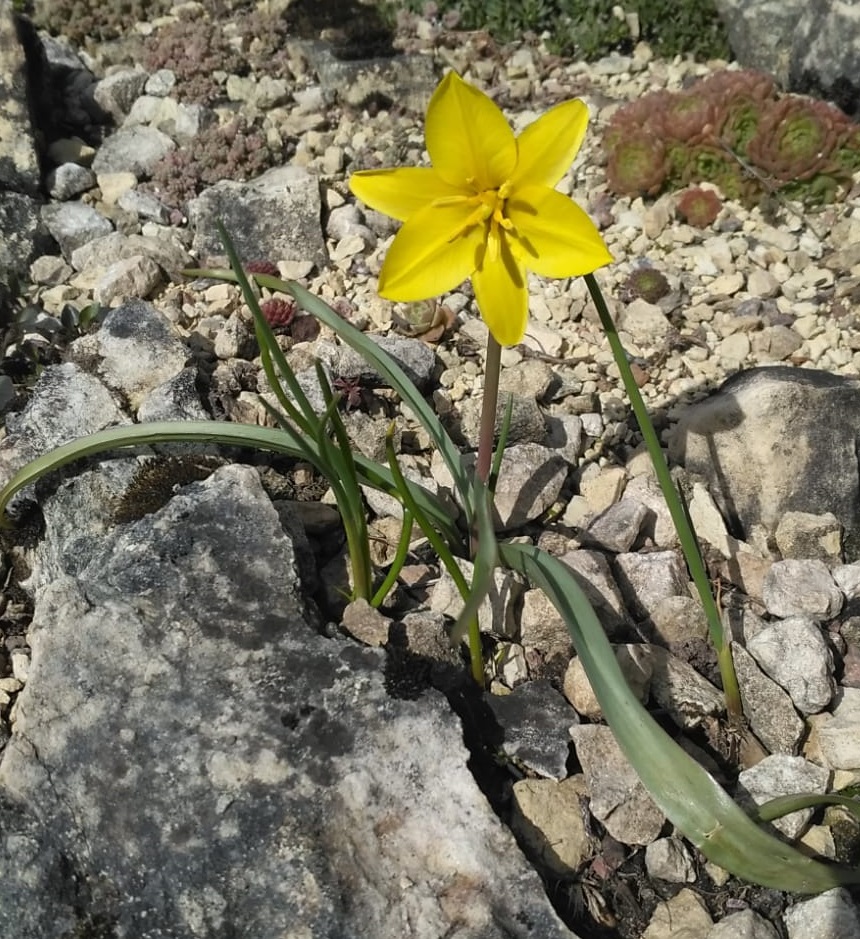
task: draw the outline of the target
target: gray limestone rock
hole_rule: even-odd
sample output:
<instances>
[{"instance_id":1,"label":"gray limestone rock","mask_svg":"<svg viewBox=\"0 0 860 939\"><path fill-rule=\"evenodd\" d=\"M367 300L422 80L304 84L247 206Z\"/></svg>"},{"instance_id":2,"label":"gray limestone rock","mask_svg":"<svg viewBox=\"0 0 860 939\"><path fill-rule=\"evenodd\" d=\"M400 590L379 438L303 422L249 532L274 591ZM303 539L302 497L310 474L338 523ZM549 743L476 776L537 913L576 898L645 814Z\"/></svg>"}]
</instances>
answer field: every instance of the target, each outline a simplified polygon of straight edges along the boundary
<instances>
[{"instance_id":1,"label":"gray limestone rock","mask_svg":"<svg viewBox=\"0 0 860 939\"><path fill-rule=\"evenodd\" d=\"M683 888L668 900L658 902L643 936L647 939L691 939L706 936L709 932L713 922L700 895L689 888Z\"/></svg>"},{"instance_id":2,"label":"gray limestone rock","mask_svg":"<svg viewBox=\"0 0 860 939\"><path fill-rule=\"evenodd\" d=\"M41 207L33 198L24 194L0 191L0 291L6 283L10 273L24 280L28 277L30 263L39 256L45 254L54 249L51 235L41 216Z\"/></svg>"},{"instance_id":3,"label":"gray limestone rock","mask_svg":"<svg viewBox=\"0 0 860 939\"><path fill-rule=\"evenodd\" d=\"M614 651L616 659L628 686L637 699L644 704L648 699L653 668L653 661L647 644L633 643L616 645ZM563 678L563 693L579 714L595 722L603 718L603 713L580 657L576 655L569 663Z\"/></svg>"},{"instance_id":4,"label":"gray limestone rock","mask_svg":"<svg viewBox=\"0 0 860 939\"><path fill-rule=\"evenodd\" d=\"M241 257L281 260L309 261L321 266L327 261L327 254L320 223L322 209L318 179L296 165L273 168L250 182L222 181L206 190L188 205L189 218L194 231L193 250L198 257L223 256L224 250L215 224L219 219L225 225Z\"/></svg>"},{"instance_id":5,"label":"gray limestone rock","mask_svg":"<svg viewBox=\"0 0 860 939\"><path fill-rule=\"evenodd\" d=\"M529 521L538 518L553 505L561 490L569 470L569 465L559 453L539 444L525 443L507 447L502 460L495 496L495 507L498 523L503 530L517 528Z\"/></svg>"},{"instance_id":6,"label":"gray limestone rock","mask_svg":"<svg viewBox=\"0 0 860 939\"><path fill-rule=\"evenodd\" d=\"M513 365L503 368L499 377L499 388L500 400L504 400L509 393L521 395L528 395L538 401L543 401L551 387L559 383L549 364L538 359L527 358ZM559 419L565 419L574 415L558 415ZM581 435L581 423L579 430Z\"/></svg>"},{"instance_id":7,"label":"gray limestone rock","mask_svg":"<svg viewBox=\"0 0 860 939\"><path fill-rule=\"evenodd\" d=\"M860 425L860 383L855 379L814 370L779 366L751 369L729 378L713 396L684 410L670 438L669 458L704 478L729 525L730 533L745 540L756 525L762 525L772 534L786 512L834 513L851 540L860 535L860 472L858 468L856 427Z\"/></svg>"},{"instance_id":8,"label":"gray limestone rock","mask_svg":"<svg viewBox=\"0 0 860 939\"><path fill-rule=\"evenodd\" d=\"M693 883L696 879L696 874L692 859L689 851L682 841L676 838L661 838L646 846L645 853L645 863L649 876L674 883Z\"/></svg>"},{"instance_id":9,"label":"gray limestone rock","mask_svg":"<svg viewBox=\"0 0 860 939\"><path fill-rule=\"evenodd\" d=\"M220 330L216 334L212 350L219 359L226 360L238 358L252 360L258 349L253 328L253 322L238 312L232 312Z\"/></svg>"},{"instance_id":10,"label":"gray limestone rock","mask_svg":"<svg viewBox=\"0 0 860 939\"><path fill-rule=\"evenodd\" d=\"M316 71L325 96L355 106L361 106L371 99L386 99L421 113L425 111L436 82L432 61L426 56L420 54L400 55L389 58L362 59L352 60L337 58L325 44L315 43L307 50Z\"/></svg>"},{"instance_id":11,"label":"gray limestone rock","mask_svg":"<svg viewBox=\"0 0 860 939\"><path fill-rule=\"evenodd\" d=\"M432 347L419 339L389 335L383 336L367 336L396 362L420 391L430 386L436 364L436 356ZM330 346L327 349L320 344L320 356L330 365L333 375L343 378L386 382L372 366L357 352L347 345Z\"/></svg>"},{"instance_id":12,"label":"gray limestone rock","mask_svg":"<svg viewBox=\"0 0 860 939\"><path fill-rule=\"evenodd\" d=\"M680 727L689 728L698 726L705 717L718 714L723 708L725 703L722 693L694 669L691 665L660 646L647 643L641 647L640 654L651 666L650 691L652 697Z\"/></svg>"},{"instance_id":13,"label":"gray limestone rock","mask_svg":"<svg viewBox=\"0 0 860 939\"><path fill-rule=\"evenodd\" d=\"M583 428L581 419L577 416L572 414L562 414L564 415L551 416L545 415L544 420L546 432L545 441L546 445L559 451L568 462L575 466L583 450Z\"/></svg>"},{"instance_id":14,"label":"gray limestone rock","mask_svg":"<svg viewBox=\"0 0 860 939\"><path fill-rule=\"evenodd\" d=\"M96 175L119 172L132 172L139 179L148 177L157 163L170 152L176 148L176 142L157 128L135 124L120 128L110 135L99 149L93 161L92 168Z\"/></svg>"},{"instance_id":15,"label":"gray limestone rock","mask_svg":"<svg viewBox=\"0 0 860 939\"><path fill-rule=\"evenodd\" d=\"M93 63L87 54L78 50L66 37L49 35L43 30L38 36L39 44L38 54L43 63L45 79L32 83L31 88L41 99L41 109L50 114L54 120L61 119L63 126L77 128L108 124L110 118L95 100L94 95L97 79L86 63Z\"/></svg>"},{"instance_id":16,"label":"gray limestone rock","mask_svg":"<svg viewBox=\"0 0 860 939\"><path fill-rule=\"evenodd\" d=\"M26 463L49 450L82 435L99 431L113 424L129 422L103 384L73 363L69 362L44 371L34 387L29 401L21 413L9 415L6 420L7 435L0 443L0 477L4 484Z\"/></svg>"},{"instance_id":17,"label":"gray limestone rock","mask_svg":"<svg viewBox=\"0 0 860 939\"><path fill-rule=\"evenodd\" d=\"M619 328L629 334L636 343L648 345L658 345L664 342L673 328L671 323L660 307L641 298L637 298L622 306L619 317Z\"/></svg>"},{"instance_id":18,"label":"gray limestone rock","mask_svg":"<svg viewBox=\"0 0 860 939\"><path fill-rule=\"evenodd\" d=\"M131 189L122 193L117 202L119 207L138 216L143 219L154 221L162 225L168 225L170 217L170 210L155 196L150 193L136 189Z\"/></svg>"},{"instance_id":19,"label":"gray limestone rock","mask_svg":"<svg viewBox=\"0 0 860 939\"><path fill-rule=\"evenodd\" d=\"M70 356L76 361L95 364L95 370L108 386L120 392L136 410L146 395L165 382L179 374L184 368L190 355L167 319L150 304L141 300L129 300L106 315L99 330L74 341L70 348Z\"/></svg>"},{"instance_id":20,"label":"gray limestone rock","mask_svg":"<svg viewBox=\"0 0 860 939\"><path fill-rule=\"evenodd\" d=\"M782 687L790 696L796 708L805 715L821 712L829 704L835 690L832 654L819 628L814 621L804 616L793 616L766 627L747 641L747 649L765 673Z\"/></svg>"},{"instance_id":21,"label":"gray limestone rock","mask_svg":"<svg viewBox=\"0 0 860 939\"><path fill-rule=\"evenodd\" d=\"M612 505L590 522L582 537L584 544L605 550L619 553L628 552L639 536L641 529L650 513L646 507L633 499L628 498Z\"/></svg>"},{"instance_id":22,"label":"gray limestone rock","mask_svg":"<svg viewBox=\"0 0 860 939\"><path fill-rule=\"evenodd\" d=\"M620 749L609 727L597 724L571 726L570 732L587 781L591 811L604 825L613 838L625 844L647 845L658 837L666 819L653 801L631 765Z\"/></svg>"},{"instance_id":23,"label":"gray limestone rock","mask_svg":"<svg viewBox=\"0 0 860 939\"><path fill-rule=\"evenodd\" d=\"M779 939L776 928L759 914L749 908L738 912L729 914L712 928L704 939Z\"/></svg>"},{"instance_id":24,"label":"gray limestone rock","mask_svg":"<svg viewBox=\"0 0 860 939\"><path fill-rule=\"evenodd\" d=\"M539 589L528 589L523 593L519 622L519 640L525 648L538 650L546 661L558 658L567 663L573 653L572 639L563 619L544 592Z\"/></svg>"},{"instance_id":25,"label":"gray limestone rock","mask_svg":"<svg viewBox=\"0 0 860 939\"><path fill-rule=\"evenodd\" d=\"M732 643L732 655L745 715L749 720L751 729L762 743L770 752L795 753L805 732L805 725L795 711L790 697L780 686L761 671L752 656L738 643Z\"/></svg>"},{"instance_id":26,"label":"gray limestone rock","mask_svg":"<svg viewBox=\"0 0 860 939\"><path fill-rule=\"evenodd\" d=\"M788 80L792 37L806 5L805 0L715 0L715 5L726 27L732 52L743 66L758 69L774 75L781 84L786 85ZM763 36L769 37L767 42L762 41Z\"/></svg>"},{"instance_id":27,"label":"gray limestone rock","mask_svg":"<svg viewBox=\"0 0 860 939\"><path fill-rule=\"evenodd\" d=\"M364 939L431 939L448 933L475 939L571 936L552 911L536 875L491 810L467 769L461 729L442 697L432 691L412 701L389 697L383 680L382 653L320 635L301 597L293 547L252 470L233 465L179 491L161 511L108 532L81 561L77 576L59 575L38 590L31 636L32 663L26 688L19 697L14 732L0 764L0 931L17 939L56 939L109 922L115 934L161 939L237 934L256 939L294 935Z\"/></svg>"},{"instance_id":28,"label":"gray limestone rock","mask_svg":"<svg viewBox=\"0 0 860 939\"><path fill-rule=\"evenodd\" d=\"M503 752L544 777L560 780L567 776L566 765L571 750L566 730L579 720L576 712L560 693L546 680L535 680L521 684L508 695L486 695L485 699L502 730L501 748Z\"/></svg>"},{"instance_id":29,"label":"gray limestone rock","mask_svg":"<svg viewBox=\"0 0 860 939\"><path fill-rule=\"evenodd\" d=\"M492 586L479 607L478 620L481 631L492 633L497 636L513 638L517 633L516 606L523 589L522 581L516 574L498 567L494 572ZM429 607L432 612L445 614L453 619L458 617L464 606L464 601L454 580L444 567L430 594ZM457 558L456 562L467 583L471 583L474 573L474 566L471 562Z\"/></svg>"},{"instance_id":30,"label":"gray limestone rock","mask_svg":"<svg viewBox=\"0 0 860 939\"><path fill-rule=\"evenodd\" d=\"M358 206L354 204L346 204L332 209L326 222L326 235L338 241L353 235L359 235L365 239L369 245L375 246L376 242L373 234L362 222Z\"/></svg>"},{"instance_id":31,"label":"gray limestone rock","mask_svg":"<svg viewBox=\"0 0 860 939\"><path fill-rule=\"evenodd\" d=\"M654 476L650 472L635 476L627 482L622 500L632 500L645 506L648 512L640 529L640 536L650 539L659 548L671 548L678 545L677 534L663 494Z\"/></svg>"},{"instance_id":32,"label":"gray limestone rock","mask_svg":"<svg viewBox=\"0 0 860 939\"><path fill-rule=\"evenodd\" d=\"M838 519L831 513L817 515L799 512L787 512L779 521L775 534L776 544L784 559L816 559L831 563L839 560L841 552L841 526Z\"/></svg>"},{"instance_id":33,"label":"gray limestone rock","mask_svg":"<svg viewBox=\"0 0 860 939\"><path fill-rule=\"evenodd\" d=\"M137 255L114 262L105 269L95 284L93 290L93 297L96 303L106 306L112 306L118 301L137 298L144 299L149 298L162 283L162 273L157 263L149 257L142 255Z\"/></svg>"},{"instance_id":34,"label":"gray limestone rock","mask_svg":"<svg viewBox=\"0 0 860 939\"><path fill-rule=\"evenodd\" d=\"M604 555L596 551L582 549L565 552L559 559L572 572L597 614L610 639L618 636L629 619L617 584L614 578L609 564Z\"/></svg>"},{"instance_id":35,"label":"gray limestone rock","mask_svg":"<svg viewBox=\"0 0 860 939\"><path fill-rule=\"evenodd\" d=\"M42 823L38 814L10 797L0 786L0 919L0 926L7 935L22 939L56 939L73 934L78 923L79 895L73 879L62 875L62 861L53 831Z\"/></svg>"},{"instance_id":36,"label":"gray limestone rock","mask_svg":"<svg viewBox=\"0 0 860 939\"><path fill-rule=\"evenodd\" d=\"M847 890L843 888L836 888L814 897L797 902L784 913L784 921L789 939L844 939L848 937L860 935L860 909Z\"/></svg>"},{"instance_id":37,"label":"gray limestone rock","mask_svg":"<svg viewBox=\"0 0 860 939\"><path fill-rule=\"evenodd\" d=\"M517 834L553 873L560 877L568 876L579 869L596 850L594 839L586 827L587 812L585 808L586 794L583 776L577 775L558 781L547 779L527 778L514 783L513 790L511 826Z\"/></svg>"},{"instance_id":38,"label":"gray limestone rock","mask_svg":"<svg viewBox=\"0 0 860 939\"><path fill-rule=\"evenodd\" d=\"M805 93L824 96L833 101L854 118L860 113L860 84L858 77L860 66L860 10L855 3L834 3L829 0L807 0L801 4L794 0L787 6L794 9L801 8L802 14L793 33L788 79L792 88Z\"/></svg>"},{"instance_id":39,"label":"gray limestone rock","mask_svg":"<svg viewBox=\"0 0 860 939\"><path fill-rule=\"evenodd\" d=\"M51 203L41 207L41 219L52 236L60 246L64 256L68 261L76 249L113 231L112 223L91 206L79 201L72 201L63 203Z\"/></svg>"},{"instance_id":40,"label":"gray limestone rock","mask_svg":"<svg viewBox=\"0 0 860 939\"><path fill-rule=\"evenodd\" d=\"M818 747L824 764L834 769L846 769L855 770L860 768L860 688L845 687L839 689L833 706L829 711L811 718Z\"/></svg>"},{"instance_id":41,"label":"gray limestone rock","mask_svg":"<svg viewBox=\"0 0 860 939\"><path fill-rule=\"evenodd\" d=\"M707 619L700 600L689 596L680 595L667 597L657 603L651 613L651 621L653 626L654 638L665 644L680 642L693 638L706 639L709 631Z\"/></svg>"},{"instance_id":42,"label":"gray limestone rock","mask_svg":"<svg viewBox=\"0 0 860 939\"><path fill-rule=\"evenodd\" d=\"M699 483L693 483L692 496L689 500L688 507L689 515L698 539L709 544L720 552L725 559L733 559L742 551L749 551L748 546L729 535L723 517L706 487Z\"/></svg>"},{"instance_id":43,"label":"gray limestone rock","mask_svg":"<svg viewBox=\"0 0 860 939\"><path fill-rule=\"evenodd\" d=\"M786 560L773 563L764 578L763 599L768 612L774 616L785 617L804 615L822 620L831 618L838 614L843 604L843 596L826 565L821 560Z\"/></svg>"},{"instance_id":44,"label":"gray limestone rock","mask_svg":"<svg viewBox=\"0 0 860 939\"><path fill-rule=\"evenodd\" d=\"M19 34L19 22L12 4L4 3L0 8L0 190L8 190L32 196L38 196L41 182L41 175L35 135L30 113L28 69L25 53Z\"/></svg>"},{"instance_id":45,"label":"gray limestone rock","mask_svg":"<svg viewBox=\"0 0 860 939\"><path fill-rule=\"evenodd\" d=\"M822 794L826 791L830 776L830 771L799 757L782 754L774 754L766 757L754 766L741 772L738 777L738 800L752 808L779 796L812 792ZM814 813L814 808L807 808L775 819L772 824L790 840L796 840L806 828Z\"/></svg>"},{"instance_id":46,"label":"gray limestone rock","mask_svg":"<svg viewBox=\"0 0 860 939\"><path fill-rule=\"evenodd\" d=\"M141 68L121 68L98 81L94 89L94 99L106 113L110 115L116 124L120 124L124 118L128 114L137 98L141 93L147 81L148 73Z\"/></svg>"},{"instance_id":47,"label":"gray limestone rock","mask_svg":"<svg viewBox=\"0 0 860 939\"><path fill-rule=\"evenodd\" d=\"M197 370L189 366L145 394L137 412L138 420L142 422L177 420L195 420L200 421L209 419L209 415L203 407L196 386Z\"/></svg>"},{"instance_id":48,"label":"gray limestone rock","mask_svg":"<svg viewBox=\"0 0 860 939\"><path fill-rule=\"evenodd\" d=\"M734 56L741 65L770 73L783 88L830 99L853 117L860 111L860 86L857 80L860 57L857 50L860 39L860 12L854 3L833 3L828 0L716 0L716 7L726 27Z\"/></svg>"},{"instance_id":49,"label":"gray limestone rock","mask_svg":"<svg viewBox=\"0 0 860 939\"><path fill-rule=\"evenodd\" d=\"M656 551L648 553L622 553L617 555L614 562L617 582L631 610L638 619L645 619L659 602L670 596L689 595L687 588L688 576L682 560L676 551Z\"/></svg>"},{"instance_id":50,"label":"gray limestone rock","mask_svg":"<svg viewBox=\"0 0 860 939\"><path fill-rule=\"evenodd\" d=\"M175 97L142 95L136 99L124 123L125 127L135 124L148 124L169 136L181 145L193 145L193 139L204 130L217 122L217 114L213 109L196 104L177 101Z\"/></svg>"},{"instance_id":51,"label":"gray limestone rock","mask_svg":"<svg viewBox=\"0 0 860 939\"><path fill-rule=\"evenodd\" d=\"M94 187L96 183L95 175L86 167L73 163L63 163L48 173L46 182L49 193L52 197L61 201L69 200Z\"/></svg>"},{"instance_id":52,"label":"gray limestone rock","mask_svg":"<svg viewBox=\"0 0 860 939\"><path fill-rule=\"evenodd\" d=\"M832 574L834 581L840 589L848 601L860 598L860 563L854 561L854 563L837 566L832 570Z\"/></svg>"},{"instance_id":53,"label":"gray limestone rock","mask_svg":"<svg viewBox=\"0 0 860 939\"><path fill-rule=\"evenodd\" d=\"M507 440L509 445L521 443L543 443L547 436L546 423L541 409L534 398L514 394L511 399L511 418ZM459 418L457 429L463 442L470 447L478 447L483 402L481 397L474 396L467 399L459 406ZM508 405L508 395L501 395L498 404L495 425L495 432L498 437Z\"/></svg>"},{"instance_id":54,"label":"gray limestone rock","mask_svg":"<svg viewBox=\"0 0 860 939\"><path fill-rule=\"evenodd\" d=\"M83 245L71 253L70 261L75 270L88 273L122 259L143 255L154 261L170 276L174 276L184 267L189 266L192 262L191 257L173 233L164 232L162 238L139 234L126 235L119 232L112 232L104 236L97 238Z\"/></svg>"},{"instance_id":55,"label":"gray limestone rock","mask_svg":"<svg viewBox=\"0 0 860 939\"><path fill-rule=\"evenodd\" d=\"M446 484L440 484L434 476L428 477L423 469L416 464L409 454L400 454L400 466L405 478L420 485L447 504L452 517L456 518L460 511L450 496L450 488L453 484L449 475ZM387 516L402 519L403 507L399 500L381 491L363 485L362 491L368 506L378 516ZM379 424L373 423L374 436L379 428ZM378 446L379 442L378 436L374 442L374 446ZM371 442L366 440L365 446Z\"/></svg>"}]
</instances>

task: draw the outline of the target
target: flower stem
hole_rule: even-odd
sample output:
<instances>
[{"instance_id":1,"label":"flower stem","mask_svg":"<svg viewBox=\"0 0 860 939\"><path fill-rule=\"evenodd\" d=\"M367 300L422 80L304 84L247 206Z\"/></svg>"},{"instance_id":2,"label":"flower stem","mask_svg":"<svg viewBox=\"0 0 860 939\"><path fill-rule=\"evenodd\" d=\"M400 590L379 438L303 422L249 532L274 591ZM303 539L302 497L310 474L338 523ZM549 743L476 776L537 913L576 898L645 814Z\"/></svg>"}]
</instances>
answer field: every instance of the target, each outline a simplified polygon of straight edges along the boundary
<instances>
[{"instance_id":1,"label":"flower stem","mask_svg":"<svg viewBox=\"0 0 860 939\"><path fill-rule=\"evenodd\" d=\"M734 726L743 726L743 710L729 642L712 591L693 527L672 479L663 451L629 364L625 351L597 282L592 274L585 274L585 280L609 343L655 472L679 539L689 571L696 588L708 622L710 636L717 654L728 716Z\"/></svg>"},{"instance_id":2,"label":"flower stem","mask_svg":"<svg viewBox=\"0 0 860 939\"><path fill-rule=\"evenodd\" d=\"M484 387L477 459L475 470L476 477L485 487L488 483L493 461L493 450L501 361L501 346L490 333L488 337L484 382ZM475 615L468 623L468 641L473 679L483 688L484 681L482 646L478 620ZM475 513L475 523L471 535L471 555L473 559L478 559L479 545L477 513L477 506L473 506Z\"/></svg>"},{"instance_id":3,"label":"flower stem","mask_svg":"<svg viewBox=\"0 0 860 939\"><path fill-rule=\"evenodd\" d=\"M501 347L491 333L488 338L486 357L482 410L476 472L479 479L486 483L489 477L492 459L499 386L501 355Z\"/></svg>"}]
</instances>

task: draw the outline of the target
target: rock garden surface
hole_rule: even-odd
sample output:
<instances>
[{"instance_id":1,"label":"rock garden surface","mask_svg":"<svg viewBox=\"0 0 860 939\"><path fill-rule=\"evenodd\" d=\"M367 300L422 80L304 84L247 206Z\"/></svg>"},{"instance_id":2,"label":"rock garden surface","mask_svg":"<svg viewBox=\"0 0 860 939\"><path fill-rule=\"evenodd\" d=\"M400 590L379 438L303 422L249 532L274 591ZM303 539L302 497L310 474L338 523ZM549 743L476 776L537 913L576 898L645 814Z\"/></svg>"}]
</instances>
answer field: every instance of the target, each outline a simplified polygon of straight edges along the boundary
<instances>
[{"instance_id":1,"label":"rock garden surface","mask_svg":"<svg viewBox=\"0 0 860 939\"><path fill-rule=\"evenodd\" d=\"M677 192L646 200L611 193L600 134L618 108L650 91L685 87L727 63L658 58L647 44L587 64L551 55L540 36L501 45L485 32L461 33L436 16L402 16L392 37L365 7L348 28L264 4L256 11L164 4L117 37L63 38L16 27L9 4L0 4L0 87L10 91L0 118L0 259L6 332L0 386L0 480L58 443L120 423L209 418L265 423L264 384L250 315L232 285L181 276L182 268L224 262L214 223L223 218L245 262L266 262L319 295L401 361L466 451L476 448L486 335L468 286L431 303L393 305L376 294L376 276L396 225L356 203L346 186L350 170L423 162L423 110L443 70L453 67L499 102L518 131L555 102L581 96L593 118L582 152L560 185L596 219L616 262L597 274L689 505L731 634L747 717L766 758L741 769L719 749L722 691L705 623L605 341L581 280L531 283L531 321L523 344L503 352L502 392L513 394L513 422L496 498L500 530L539 543L577 572L641 700L747 806L787 792L832 791L860 782L860 326L860 187L816 211L773 198L752 207L728 199L701 229L679 215ZM472 689L445 633L458 613L457 591L418 537L391 602L379 612L351 603L341 527L323 481L304 465L247 451L168 445L81 462L23 493L14 506L19 528L6 536L0 654L0 932L10 937L494 937L842 939L860 935L858 896L844 889L808 899L744 884L707 863L663 818L614 743L561 620L539 590L501 572L480 617L494 671L487 695ZM377 376L285 297L267 297L266 308L293 368L310 383L317 358L344 394L344 417L356 449L378 459L393 418L405 472L438 489L450 483L423 433ZM827 857L858 864L859 826L845 810L796 813L775 823L782 835ZM400 529L393 500L366 493L377 563L390 561Z\"/></svg>"}]
</instances>

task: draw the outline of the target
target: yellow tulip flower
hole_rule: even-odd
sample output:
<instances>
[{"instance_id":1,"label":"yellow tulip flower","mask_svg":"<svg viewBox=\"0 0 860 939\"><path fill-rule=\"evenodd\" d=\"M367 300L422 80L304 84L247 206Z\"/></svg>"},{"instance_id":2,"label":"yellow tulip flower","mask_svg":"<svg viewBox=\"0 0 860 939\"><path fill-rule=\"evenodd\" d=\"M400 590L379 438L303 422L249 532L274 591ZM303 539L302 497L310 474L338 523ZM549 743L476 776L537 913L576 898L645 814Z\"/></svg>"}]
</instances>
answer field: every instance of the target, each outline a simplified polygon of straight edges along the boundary
<instances>
[{"instance_id":1,"label":"yellow tulip flower","mask_svg":"<svg viewBox=\"0 0 860 939\"><path fill-rule=\"evenodd\" d=\"M546 277L570 277L589 273L613 260L597 230L585 212L570 199L554 188L574 159L585 134L588 116L586 104L575 99L556 105L516 137L501 111L487 96L450 71L435 90L428 107L424 134L432 167L404 167L354 172L349 187L367 205L404 223L384 258L378 289L384 298L404 302L426 299L446 292L471 277L479 310L493 337L502 345L519 344L526 330L528 308L527 269Z\"/></svg>"}]
</instances>

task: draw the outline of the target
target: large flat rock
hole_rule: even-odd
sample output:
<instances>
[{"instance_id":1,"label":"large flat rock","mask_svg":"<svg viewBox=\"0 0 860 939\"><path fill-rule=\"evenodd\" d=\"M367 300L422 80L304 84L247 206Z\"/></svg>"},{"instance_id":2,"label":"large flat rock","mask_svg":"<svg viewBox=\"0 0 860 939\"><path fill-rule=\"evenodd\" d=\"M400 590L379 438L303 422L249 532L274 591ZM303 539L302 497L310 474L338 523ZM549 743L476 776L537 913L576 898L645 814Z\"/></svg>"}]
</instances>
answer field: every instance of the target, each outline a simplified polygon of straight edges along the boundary
<instances>
[{"instance_id":1,"label":"large flat rock","mask_svg":"<svg viewBox=\"0 0 860 939\"><path fill-rule=\"evenodd\" d=\"M107 532L74 575L61 573L37 590L29 681L18 699L12 737L0 760L0 934L18 939L63 939L73 934L162 939L192 937L403 939L407 937L570 937L546 899L541 883L485 800L469 771L459 721L440 694L430 691L417 700L397 700L386 691L380 651L322 635L302 596L292 544L251 468L230 465L179 491L161 510ZM69 495L44 503L45 512L70 512Z\"/></svg>"}]
</instances>

